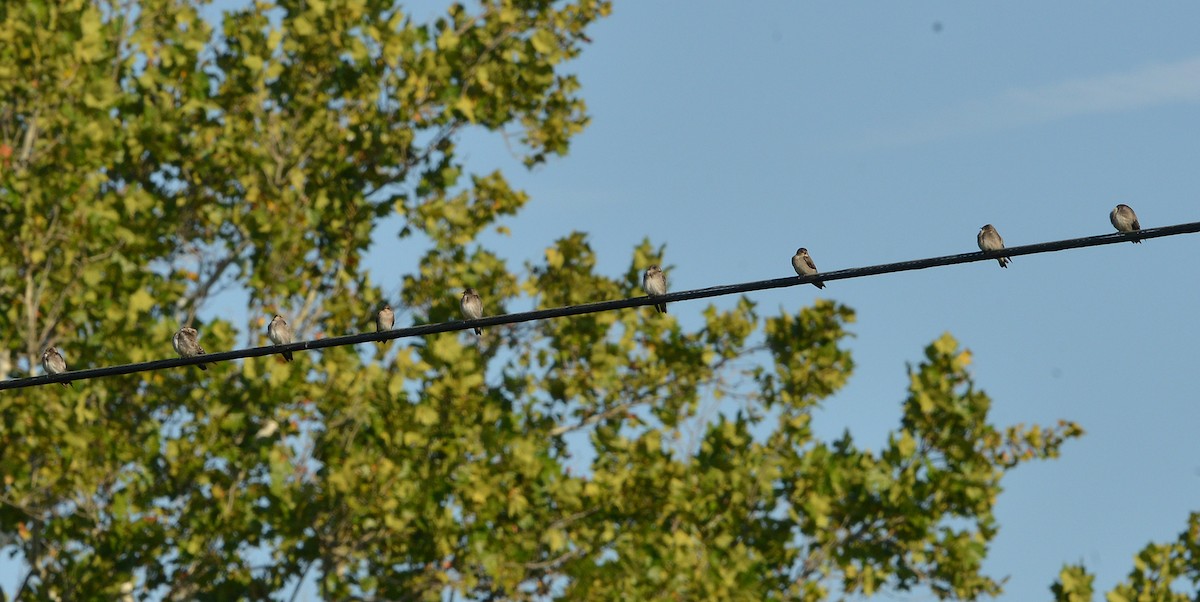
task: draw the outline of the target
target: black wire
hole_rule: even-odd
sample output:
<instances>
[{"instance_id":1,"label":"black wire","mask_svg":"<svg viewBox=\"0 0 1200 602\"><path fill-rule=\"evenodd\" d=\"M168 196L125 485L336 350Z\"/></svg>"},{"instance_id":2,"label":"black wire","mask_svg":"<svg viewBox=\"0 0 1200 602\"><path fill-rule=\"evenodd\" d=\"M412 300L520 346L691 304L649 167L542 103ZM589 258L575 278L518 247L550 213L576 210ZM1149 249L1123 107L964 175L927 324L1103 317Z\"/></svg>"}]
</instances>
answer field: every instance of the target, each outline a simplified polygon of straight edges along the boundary
<instances>
[{"instance_id":1,"label":"black wire","mask_svg":"<svg viewBox=\"0 0 1200 602\"><path fill-rule=\"evenodd\" d=\"M299 342L289 344L220 352L189 358L177 358L0 381L0 390L21 388L119 375L268 355L406 338L481 327L487 327L636 307L808 284L816 280L831 281L1017 256L1050 252L1200 232L1200 221L1143 230L1133 233L1116 233L1007 248L1000 251L967 253L827 272L800 278L793 276L782 278L669 293L659 297L637 297L519 313L485 317L475 320L447 322Z\"/></svg>"}]
</instances>

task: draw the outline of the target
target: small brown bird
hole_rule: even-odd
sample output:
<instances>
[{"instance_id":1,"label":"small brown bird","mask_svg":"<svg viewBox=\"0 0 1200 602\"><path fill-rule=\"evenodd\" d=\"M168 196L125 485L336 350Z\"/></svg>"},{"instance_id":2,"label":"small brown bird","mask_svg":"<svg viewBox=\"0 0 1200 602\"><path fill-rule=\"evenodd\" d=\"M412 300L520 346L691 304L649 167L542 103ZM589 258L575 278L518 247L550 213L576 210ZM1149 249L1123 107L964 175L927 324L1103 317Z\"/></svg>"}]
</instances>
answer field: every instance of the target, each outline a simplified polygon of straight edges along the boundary
<instances>
[{"instance_id":1,"label":"small brown bird","mask_svg":"<svg viewBox=\"0 0 1200 602\"><path fill-rule=\"evenodd\" d=\"M1118 204L1110 213L1110 221L1115 228L1121 232L1132 232L1140 230L1140 224L1134 211L1129 205L1123 204ZM1132 243L1141 243L1140 239L1136 237L1132 239Z\"/></svg>"},{"instance_id":2,"label":"small brown bird","mask_svg":"<svg viewBox=\"0 0 1200 602\"><path fill-rule=\"evenodd\" d=\"M667 294L667 284L664 272L656 264L648 267L643 276L643 287L648 296L655 297ZM666 313L666 303L657 303L653 305L659 313Z\"/></svg>"},{"instance_id":3,"label":"small brown bird","mask_svg":"<svg viewBox=\"0 0 1200 602\"><path fill-rule=\"evenodd\" d=\"M67 371L67 367L65 361L56 348L52 346L46 349L43 354L42 359L43 368L48 375L53 375L62 373ZM72 386L70 382L62 382L63 387Z\"/></svg>"},{"instance_id":4,"label":"small brown bird","mask_svg":"<svg viewBox=\"0 0 1200 602\"><path fill-rule=\"evenodd\" d=\"M376 322L376 332L379 332L392 329L394 325L394 312L390 306L391 305L386 305L377 313Z\"/></svg>"},{"instance_id":5,"label":"small brown bird","mask_svg":"<svg viewBox=\"0 0 1200 602\"><path fill-rule=\"evenodd\" d=\"M198 332L195 328L189 327L181 327L175 334L173 338L173 347L181 357L187 358L202 355L206 353L198 342ZM206 364L197 364L201 370L207 370Z\"/></svg>"},{"instance_id":6,"label":"small brown bird","mask_svg":"<svg viewBox=\"0 0 1200 602\"><path fill-rule=\"evenodd\" d=\"M268 338L276 345L286 345L292 343L292 334L286 321L279 315L275 315L268 326ZM291 351L286 351L281 354L287 362L293 361L293 355Z\"/></svg>"},{"instance_id":7,"label":"small brown bird","mask_svg":"<svg viewBox=\"0 0 1200 602\"><path fill-rule=\"evenodd\" d=\"M981 228L977 236L977 242L980 249L985 252L992 251L997 251L1004 248L1003 240L996 230L990 223ZM1002 268L1006 268L1011 259L1007 257L1000 257L996 259Z\"/></svg>"},{"instance_id":8,"label":"small brown bird","mask_svg":"<svg viewBox=\"0 0 1200 602\"><path fill-rule=\"evenodd\" d=\"M481 318L483 310L481 298L473 288L467 288L463 293L460 303L461 310L464 317L469 320ZM481 328L476 327L474 331L477 336L482 334Z\"/></svg>"},{"instance_id":9,"label":"small brown bird","mask_svg":"<svg viewBox=\"0 0 1200 602\"><path fill-rule=\"evenodd\" d=\"M802 277L816 275L818 271L806 248L800 248L792 258L792 264L798 276ZM811 283L819 289L826 287L822 281L814 281Z\"/></svg>"}]
</instances>

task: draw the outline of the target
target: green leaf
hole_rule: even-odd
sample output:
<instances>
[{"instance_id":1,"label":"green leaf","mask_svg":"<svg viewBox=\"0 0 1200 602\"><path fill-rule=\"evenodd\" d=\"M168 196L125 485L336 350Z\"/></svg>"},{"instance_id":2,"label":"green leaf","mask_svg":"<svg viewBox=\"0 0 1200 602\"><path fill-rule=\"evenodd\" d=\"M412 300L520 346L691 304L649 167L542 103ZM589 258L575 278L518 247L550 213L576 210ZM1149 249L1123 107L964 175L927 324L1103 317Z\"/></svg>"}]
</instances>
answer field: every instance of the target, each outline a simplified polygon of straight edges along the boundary
<instances>
[{"instance_id":1,"label":"green leaf","mask_svg":"<svg viewBox=\"0 0 1200 602\"><path fill-rule=\"evenodd\" d=\"M290 23L292 28L298 36L303 37L311 36L315 33L315 29L309 20L303 16L298 16L290 21Z\"/></svg>"},{"instance_id":2,"label":"green leaf","mask_svg":"<svg viewBox=\"0 0 1200 602\"><path fill-rule=\"evenodd\" d=\"M547 54L554 50L557 45L557 41L555 35L550 31L542 29L537 31L531 36L530 40L534 48L538 53Z\"/></svg>"},{"instance_id":3,"label":"green leaf","mask_svg":"<svg viewBox=\"0 0 1200 602\"><path fill-rule=\"evenodd\" d=\"M145 312L154 306L155 300L151 293L144 289L137 289L128 299L128 303L130 318L133 319L135 315Z\"/></svg>"},{"instance_id":4,"label":"green leaf","mask_svg":"<svg viewBox=\"0 0 1200 602\"><path fill-rule=\"evenodd\" d=\"M437 424L439 421L439 416L437 410L427 405L417 405L414 410L414 417L418 424L425 426L431 426Z\"/></svg>"}]
</instances>

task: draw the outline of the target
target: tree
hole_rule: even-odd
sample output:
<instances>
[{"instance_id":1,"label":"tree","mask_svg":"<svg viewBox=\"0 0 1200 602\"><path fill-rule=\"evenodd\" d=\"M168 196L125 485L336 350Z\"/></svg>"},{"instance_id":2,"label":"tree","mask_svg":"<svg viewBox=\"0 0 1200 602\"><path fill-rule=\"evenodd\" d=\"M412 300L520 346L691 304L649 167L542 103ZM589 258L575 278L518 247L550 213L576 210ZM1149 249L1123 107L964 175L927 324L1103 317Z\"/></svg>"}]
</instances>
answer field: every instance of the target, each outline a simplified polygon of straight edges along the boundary
<instances>
[{"instance_id":1,"label":"tree","mask_svg":"<svg viewBox=\"0 0 1200 602\"><path fill-rule=\"evenodd\" d=\"M1107 593L1105 599L1111 602L1188 602L1198 599L1196 592L1200 591L1200 513L1191 513L1187 528L1175 542L1167 544L1148 544L1134 559L1134 568L1126 580ZM1050 588L1058 602L1091 601L1094 577L1081 565L1066 565L1060 573L1059 579Z\"/></svg>"},{"instance_id":2,"label":"tree","mask_svg":"<svg viewBox=\"0 0 1200 602\"><path fill-rule=\"evenodd\" d=\"M793 314L761 318L752 300L729 309L705 308L705 327L687 332L670 316L629 310L489 330L479 339L452 333L367 349L336 348L298 355L290 365L271 358L34 389L0 398L0 539L32 568L17 595L45 600L148 595L171 599L266 599L313 579L325 599L442 599L450 591L475 599L822 599L832 594L927 588L940 597L973 598L1000 590L979 568L997 527L992 511L1003 475L1024 461L1055 456L1077 424L999 428L988 422L989 399L968 376L969 353L947 334L932 342L911 375L902 421L879 453L858 448L851 436L820 442L808 428L812 412L851 377L854 362L843 345L853 310L825 300ZM417 323L453 320L462 287L479 288L491 314L524 297L546 307L635 295L642 267L666 257L648 242L633 250L626 274L599 275L585 234L568 233L519 275L475 240L529 200L498 173L467 174L455 142L468 127L505 135L530 167L562 153L588 120L577 82L563 67L587 43L585 29L611 9L606 1L487 0L472 9L456 4L432 23L417 23L389 1L353 0L257 2L225 14L215 35L194 4L169 0L138 2L33 2L0 6L0 204L0 223L12 242L0 247L0 321L12 375L32 374L45 345L60 345L73 368L144 361L169 354L169 337L180 324L196 323L209 350L263 342L264 317L284 312L300 339L365 329L385 295L359 263L383 217L398 213L406 223L399 235L427 245L418 272L403 275L401 299L386 299ZM236 290L253 319L240 327L203 309L222 290ZM579 455L593 457L582 474L566 468Z\"/></svg>"}]
</instances>

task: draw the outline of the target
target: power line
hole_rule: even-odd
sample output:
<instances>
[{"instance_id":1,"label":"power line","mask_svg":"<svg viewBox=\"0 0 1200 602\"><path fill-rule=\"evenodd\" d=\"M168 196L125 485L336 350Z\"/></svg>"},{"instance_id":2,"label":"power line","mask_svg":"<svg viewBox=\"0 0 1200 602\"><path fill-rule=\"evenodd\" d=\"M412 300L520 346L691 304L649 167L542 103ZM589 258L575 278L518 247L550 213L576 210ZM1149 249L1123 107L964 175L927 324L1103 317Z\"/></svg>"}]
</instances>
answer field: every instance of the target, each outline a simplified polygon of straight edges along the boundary
<instances>
[{"instance_id":1,"label":"power line","mask_svg":"<svg viewBox=\"0 0 1200 602\"><path fill-rule=\"evenodd\" d=\"M0 390L21 388L143 372L170 368L277 354L287 351L295 352L429 335L446 332L556 318L651 305L808 284L816 280L825 282L988 260L1095 246L1200 232L1200 221L1170 226L1140 230L1135 233L1117 233L1013 247L991 252L974 252L834 271L801 278L789 277L675 292L658 297L639 297L597 302L580 305L485 317L480 319L429 324L380 332L363 333L288 344L219 352L188 358L176 358L0 381Z\"/></svg>"}]
</instances>

